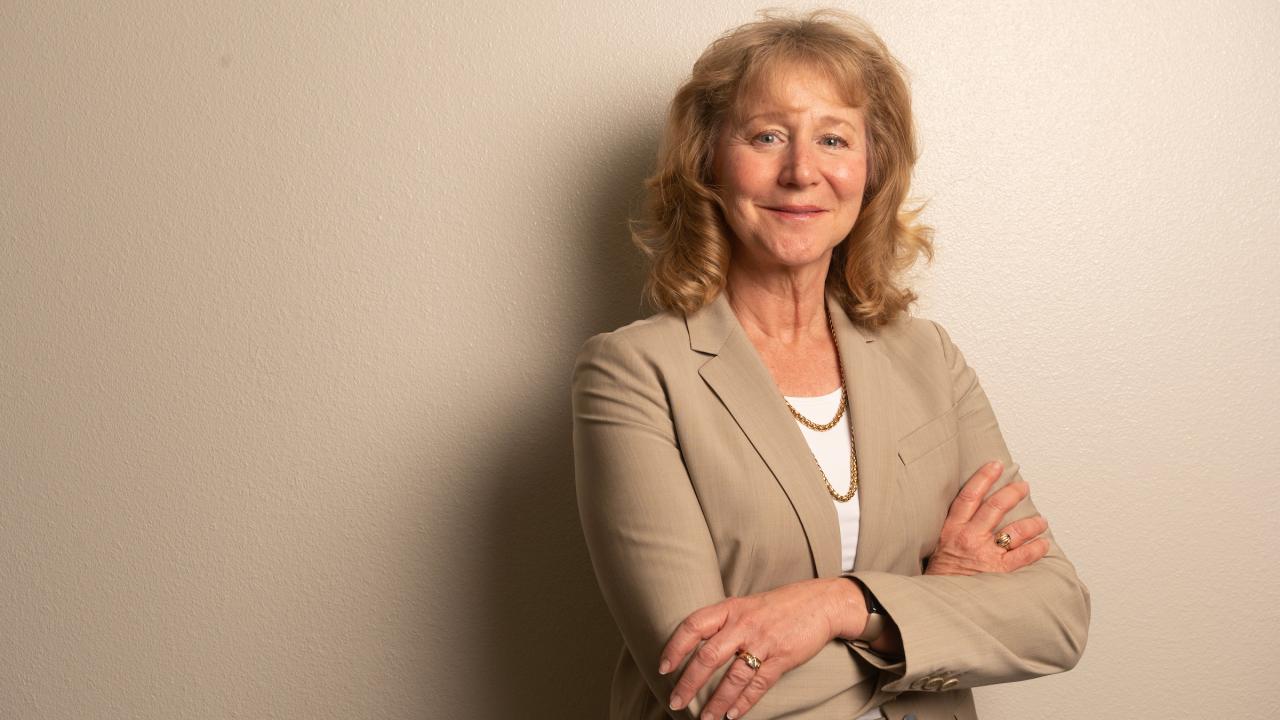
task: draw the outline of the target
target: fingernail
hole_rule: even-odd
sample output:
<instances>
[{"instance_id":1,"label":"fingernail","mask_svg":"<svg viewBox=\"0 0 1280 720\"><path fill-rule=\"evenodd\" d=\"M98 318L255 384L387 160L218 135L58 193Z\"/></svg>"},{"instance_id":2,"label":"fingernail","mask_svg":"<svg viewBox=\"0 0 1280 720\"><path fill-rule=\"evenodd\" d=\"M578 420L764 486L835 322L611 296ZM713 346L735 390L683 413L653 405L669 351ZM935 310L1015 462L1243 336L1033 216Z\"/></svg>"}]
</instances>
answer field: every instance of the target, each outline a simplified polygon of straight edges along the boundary
<instances>
[{"instance_id":1,"label":"fingernail","mask_svg":"<svg viewBox=\"0 0 1280 720\"><path fill-rule=\"evenodd\" d=\"M669 706L671 710L678 710L682 707L682 703L680 698L676 695L672 695Z\"/></svg>"},{"instance_id":2,"label":"fingernail","mask_svg":"<svg viewBox=\"0 0 1280 720\"><path fill-rule=\"evenodd\" d=\"M1003 468L1001 461L993 461L988 464L989 469L995 472L1000 472Z\"/></svg>"},{"instance_id":3,"label":"fingernail","mask_svg":"<svg viewBox=\"0 0 1280 720\"><path fill-rule=\"evenodd\" d=\"M727 712L726 717L730 720L736 720L738 713L737 709L733 708Z\"/></svg>"},{"instance_id":4,"label":"fingernail","mask_svg":"<svg viewBox=\"0 0 1280 720\"><path fill-rule=\"evenodd\" d=\"M670 670L670 662L664 659L660 664L659 669L659 673L666 675Z\"/></svg>"},{"instance_id":5,"label":"fingernail","mask_svg":"<svg viewBox=\"0 0 1280 720\"><path fill-rule=\"evenodd\" d=\"M710 711L706 711L701 715L700 720L715 720L714 715Z\"/></svg>"}]
</instances>

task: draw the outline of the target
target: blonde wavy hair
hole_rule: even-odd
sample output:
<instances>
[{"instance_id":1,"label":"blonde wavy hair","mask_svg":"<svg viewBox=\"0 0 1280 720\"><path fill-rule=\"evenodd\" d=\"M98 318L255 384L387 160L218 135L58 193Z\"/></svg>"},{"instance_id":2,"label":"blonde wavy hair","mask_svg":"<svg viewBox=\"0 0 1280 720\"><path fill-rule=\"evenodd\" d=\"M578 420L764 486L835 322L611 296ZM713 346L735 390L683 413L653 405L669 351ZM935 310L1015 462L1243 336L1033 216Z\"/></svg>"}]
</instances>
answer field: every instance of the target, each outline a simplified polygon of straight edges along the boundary
<instances>
[{"instance_id":1,"label":"blonde wavy hair","mask_svg":"<svg viewBox=\"0 0 1280 720\"><path fill-rule=\"evenodd\" d=\"M932 230L916 221L921 208L905 207L917 154L909 93L902 68L879 37L862 20L835 10L817 10L796 17L764 12L760 20L737 27L714 41L694 64L691 76L678 90L669 108L654 174L645 181L645 200L641 217L632 224L632 239L651 261L644 291L647 300L660 309L692 313L715 299L724 288L731 258L730 233L712 173L712 154L721 125L732 116L741 97L780 70L798 65L824 74L841 91L847 103L864 111L869 151L866 185L860 213L848 236L833 251L827 286L855 323L875 328L890 322L918 298L902 281L902 275L922 254L933 260Z\"/></svg>"}]
</instances>

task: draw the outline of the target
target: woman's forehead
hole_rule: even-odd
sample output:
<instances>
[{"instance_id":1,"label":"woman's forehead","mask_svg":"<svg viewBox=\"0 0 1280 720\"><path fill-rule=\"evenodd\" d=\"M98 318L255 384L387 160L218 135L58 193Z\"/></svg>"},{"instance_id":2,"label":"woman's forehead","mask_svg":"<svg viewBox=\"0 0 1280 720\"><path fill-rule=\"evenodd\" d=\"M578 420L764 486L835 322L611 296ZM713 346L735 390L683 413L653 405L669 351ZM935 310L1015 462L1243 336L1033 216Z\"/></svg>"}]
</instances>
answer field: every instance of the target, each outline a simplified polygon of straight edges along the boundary
<instances>
[{"instance_id":1,"label":"woman's forehead","mask_svg":"<svg viewBox=\"0 0 1280 720\"><path fill-rule=\"evenodd\" d=\"M818 105L826 106L833 112L862 109L862 98L853 89L839 83L828 73L804 67L782 69L758 76L743 84L737 96L732 112L736 121L744 122L761 112L797 112L809 110Z\"/></svg>"},{"instance_id":2,"label":"woman's forehead","mask_svg":"<svg viewBox=\"0 0 1280 720\"><path fill-rule=\"evenodd\" d=\"M744 78L735 101L735 114L740 115L750 108L765 105L785 108L796 103L800 99L815 98L834 107L861 108L865 103L865 96L859 84L842 77L837 68L825 67L814 62L789 60L769 64L756 69Z\"/></svg>"}]
</instances>

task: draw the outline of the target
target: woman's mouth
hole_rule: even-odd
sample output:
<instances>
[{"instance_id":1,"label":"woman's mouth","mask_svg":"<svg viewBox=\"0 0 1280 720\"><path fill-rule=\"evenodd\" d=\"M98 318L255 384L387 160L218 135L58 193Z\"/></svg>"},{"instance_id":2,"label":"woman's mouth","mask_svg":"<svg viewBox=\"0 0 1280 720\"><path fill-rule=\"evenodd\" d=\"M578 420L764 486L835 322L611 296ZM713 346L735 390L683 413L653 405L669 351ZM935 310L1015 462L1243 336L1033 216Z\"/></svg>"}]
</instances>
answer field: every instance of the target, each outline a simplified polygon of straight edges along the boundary
<instances>
[{"instance_id":1,"label":"woman's mouth","mask_svg":"<svg viewBox=\"0 0 1280 720\"><path fill-rule=\"evenodd\" d=\"M765 206L765 209L769 211L774 215L788 219L801 220L810 219L818 216L826 212L824 209L816 206L784 205L786 206Z\"/></svg>"}]
</instances>

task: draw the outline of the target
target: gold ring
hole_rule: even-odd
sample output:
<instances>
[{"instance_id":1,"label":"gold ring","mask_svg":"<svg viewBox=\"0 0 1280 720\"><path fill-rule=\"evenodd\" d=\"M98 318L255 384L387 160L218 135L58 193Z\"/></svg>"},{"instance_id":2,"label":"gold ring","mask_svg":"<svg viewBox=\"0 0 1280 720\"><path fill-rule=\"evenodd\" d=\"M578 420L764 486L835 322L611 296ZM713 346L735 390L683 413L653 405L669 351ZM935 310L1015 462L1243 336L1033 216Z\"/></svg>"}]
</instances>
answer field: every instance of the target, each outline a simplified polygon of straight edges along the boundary
<instances>
[{"instance_id":1,"label":"gold ring","mask_svg":"<svg viewBox=\"0 0 1280 720\"><path fill-rule=\"evenodd\" d=\"M744 661L753 671L757 671L761 666L762 662L759 658L744 650L740 650L735 654Z\"/></svg>"},{"instance_id":2,"label":"gold ring","mask_svg":"<svg viewBox=\"0 0 1280 720\"><path fill-rule=\"evenodd\" d=\"M1000 532L995 538L995 543L1003 549L1008 550L1012 540L1011 536L1006 532Z\"/></svg>"}]
</instances>

